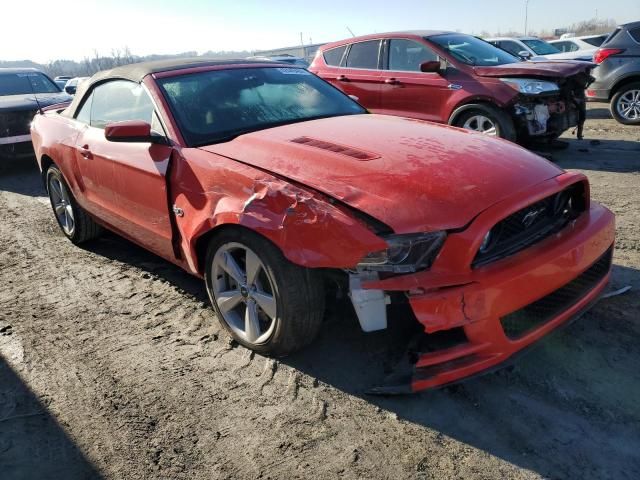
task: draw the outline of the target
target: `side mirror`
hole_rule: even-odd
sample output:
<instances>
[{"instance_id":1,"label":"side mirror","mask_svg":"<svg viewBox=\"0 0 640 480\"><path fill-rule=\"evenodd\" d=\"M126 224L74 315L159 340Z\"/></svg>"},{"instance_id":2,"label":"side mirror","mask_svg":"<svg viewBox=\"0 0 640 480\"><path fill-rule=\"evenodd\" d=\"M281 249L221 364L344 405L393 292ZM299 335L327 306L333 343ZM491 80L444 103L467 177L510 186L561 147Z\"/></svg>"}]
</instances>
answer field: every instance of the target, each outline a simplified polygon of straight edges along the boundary
<instances>
[{"instance_id":1,"label":"side mirror","mask_svg":"<svg viewBox=\"0 0 640 480\"><path fill-rule=\"evenodd\" d=\"M146 122L137 120L128 120L124 121L111 123L106 125L105 130L105 137L108 141L117 142L130 142L166 144L166 138L152 134L150 124Z\"/></svg>"},{"instance_id":2,"label":"side mirror","mask_svg":"<svg viewBox=\"0 0 640 480\"><path fill-rule=\"evenodd\" d=\"M523 50L518 52L518 55L521 59L525 60L529 60L532 56L532 55L529 51Z\"/></svg>"},{"instance_id":3,"label":"side mirror","mask_svg":"<svg viewBox=\"0 0 640 480\"><path fill-rule=\"evenodd\" d=\"M420 64L420 68L421 72L428 73L439 73L441 69L441 66L440 61L427 61Z\"/></svg>"}]
</instances>

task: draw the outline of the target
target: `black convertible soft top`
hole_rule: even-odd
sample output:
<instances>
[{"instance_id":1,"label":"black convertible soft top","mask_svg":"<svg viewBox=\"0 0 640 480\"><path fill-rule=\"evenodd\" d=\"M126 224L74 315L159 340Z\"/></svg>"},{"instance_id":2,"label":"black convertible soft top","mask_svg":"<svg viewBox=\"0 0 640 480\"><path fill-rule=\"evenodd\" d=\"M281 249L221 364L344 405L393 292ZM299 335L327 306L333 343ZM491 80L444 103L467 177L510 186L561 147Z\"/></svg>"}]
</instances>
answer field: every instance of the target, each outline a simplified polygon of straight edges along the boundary
<instances>
[{"instance_id":1,"label":"black convertible soft top","mask_svg":"<svg viewBox=\"0 0 640 480\"><path fill-rule=\"evenodd\" d=\"M62 114L66 116L72 117L86 93L93 85L111 79L121 79L133 81L139 83L148 75L156 73L199 67L214 66L237 65L283 65L291 67L291 65L261 60L236 59L222 60L216 60L208 58L183 58L159 60L130 64L99 72L93 75L90 80L82 83L78 89L72 102L69 106Z\"/></svg>"},{"instance_id":2,"label":"black convertible soft top","mask_svg":"<svg viewBox=\"0 0 640 480\"><path fill-rule=\"evenodd\" d=\"M205 66L216 66L246 64L264 64L265 60L248 60L244 59L222 60L216 60L208 58L180 58L176 59L169 59L137 63L122 66L96 73L91 79L91 83L110 78L119 78L139 82L148 75L156 73Z\"/></svg>"}]
</instances>

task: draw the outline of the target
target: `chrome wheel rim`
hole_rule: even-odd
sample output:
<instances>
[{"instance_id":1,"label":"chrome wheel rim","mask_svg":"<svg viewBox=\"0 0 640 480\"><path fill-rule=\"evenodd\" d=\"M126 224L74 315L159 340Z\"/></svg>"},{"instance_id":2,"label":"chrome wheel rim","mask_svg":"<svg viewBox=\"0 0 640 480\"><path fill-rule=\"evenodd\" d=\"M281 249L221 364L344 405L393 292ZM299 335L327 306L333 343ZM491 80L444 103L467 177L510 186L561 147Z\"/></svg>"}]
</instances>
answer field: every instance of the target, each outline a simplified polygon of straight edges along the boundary
<instances>
[{"instance_id":1,"label":"chrome wheel rim","mask_svg":"<svg viewBox=\"0 0 640 480\"><path fill-rule=\"evenodd\" d=\"M221 246L216 253L213 260L210 278L214 300L223 318L222 319L236 335L248 343L256 345L265 343L272 335L276 325L277 309L275 282L256 253L240 243L228 243Z\"/></svg>"},{"instance_id":2,"label":"chrome wheel rim","mask_svg":"<svg viewBox=\"0 0 640 480\"><path fill-rule=\"evenodd\" d=\"M497 136L497 129L495 123L490 118L483 115L478 114L471 117L464 122L462 128L469 130L474 131L490 136Z\"/></svg>"},{"instance_id":3,"label":"chrome wheel rim","mask_svg":"<svg viewBox=\"0 0 640 480\"><path fill-rule=\"evenodd\" d=\"M60 179L52 175L49 179L49 195L57 219L64 232L69 236L73 235L75 228L75 221L73 209L68 191Z\"/></svg>"},{"instance_id":4,"label":"chrome wheel rim","mask_svg":"<svg viewBox=\"0 0 640 480\"><path fill-rule=\"evenodd\" d=\"M629 90L619 97L616 107L619 115L628 120L640 120L640 90Z\"/></svg>"}]
</instances>

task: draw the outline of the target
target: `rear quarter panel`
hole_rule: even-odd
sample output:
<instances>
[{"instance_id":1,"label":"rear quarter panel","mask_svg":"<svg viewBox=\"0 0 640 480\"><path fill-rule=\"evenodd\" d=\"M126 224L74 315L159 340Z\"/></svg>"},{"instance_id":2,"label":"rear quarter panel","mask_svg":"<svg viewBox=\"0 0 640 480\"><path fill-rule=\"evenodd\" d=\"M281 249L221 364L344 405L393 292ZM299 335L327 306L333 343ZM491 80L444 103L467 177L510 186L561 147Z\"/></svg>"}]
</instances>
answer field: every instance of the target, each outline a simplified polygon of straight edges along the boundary
<instances>
[{"instance_id":1,"label":"rear quarter panel","mask_svg":"<svg viewBox=\"0 0 640 480\"><path fill-rule=\"evenodd\" d=\"M76 141L80 131L75 121L53 111L49 111L35 116L31 126L32 141L39 168L43 171L43 158L48 157L56 164L63 174L74 195L80 204L84 203L76 167L75 151Z\"/></svg>"}]
</instances>

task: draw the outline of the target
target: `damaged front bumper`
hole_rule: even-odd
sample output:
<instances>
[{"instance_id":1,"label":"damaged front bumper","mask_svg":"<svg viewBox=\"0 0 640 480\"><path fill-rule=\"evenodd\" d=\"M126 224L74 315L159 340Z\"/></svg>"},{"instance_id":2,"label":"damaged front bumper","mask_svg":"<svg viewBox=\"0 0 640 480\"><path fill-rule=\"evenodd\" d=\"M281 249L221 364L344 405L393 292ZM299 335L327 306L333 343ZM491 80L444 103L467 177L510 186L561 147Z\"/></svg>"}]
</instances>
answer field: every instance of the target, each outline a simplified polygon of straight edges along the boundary
<instances>
[{"instance_id":1,"label":"damaged front bumper","mask_svg":"<svg viewBox=\"0 0 640 480\"><path fill-rule=\"evenodd\" d=\"M521 98L513 107L513 118L519 137L532 139L541 138L555 138L559 136L565 131L573 127L577 127L577 136L581 140L584 122L586 118L586 101L582 98L564 98L560 96L550 96L535 99L527 98Z\"/></svg>"},{"instance_id":2,"label":"damaged front bumper","mask_svg":"<svg viewBox=\"0 0 640 480\"><path fill-rule=\"evenodd\" d=\"M559 232L518 253L475 269L470 266L478 246L478 239L510 210L504 202L484 212L464 231L450 234L431 270L384 279L361 282L363 288L375 293L378 308L385 306L382 293L401 292L405 294L416 318L427 334L454 330L462 334L454 344L438 350L410 352L409 373L400 371L390 376L385 384L371 391L380 394L407 393L445 385L492 369L581 312L597 298L609 279L614 238L614 215L604 207L593 201L583 214ZM569 180L573 174L566 174L539 188L540 199L565 179Z\"/></svg>"}]
</instances>

